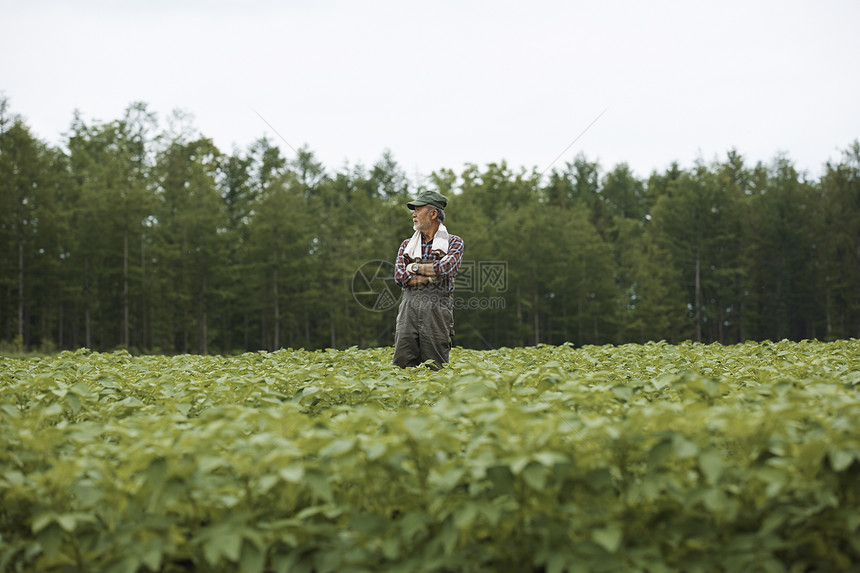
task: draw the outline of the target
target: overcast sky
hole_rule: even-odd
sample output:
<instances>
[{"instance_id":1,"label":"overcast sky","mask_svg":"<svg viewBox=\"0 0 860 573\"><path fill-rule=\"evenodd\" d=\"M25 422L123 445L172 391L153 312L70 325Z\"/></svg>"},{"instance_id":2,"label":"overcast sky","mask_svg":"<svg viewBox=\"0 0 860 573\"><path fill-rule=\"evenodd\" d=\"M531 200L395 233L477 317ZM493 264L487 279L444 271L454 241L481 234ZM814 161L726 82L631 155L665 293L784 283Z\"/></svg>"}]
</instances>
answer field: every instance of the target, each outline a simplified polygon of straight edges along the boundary
<instances>
[{"instance_id":1,"label":"overcast sky","mask_svg":"<svg viewBox=\"0 0 860 573\"><path fill-rule=\"evenodd\" d=\"M595 118L605 112L553 165L559 169L581 152L607 170L624 161L642 178L677 161L687 168L699 157L710 163L735 147L751 165L784 153L812 178L818 178L825 161L841 159L841 151L860 136L860 1L609 1L595 2L511 1L409 2L165 0L101 1L0 0L0 92L8 98L12 112L22 115L38 138L60 144L77 108L86 121L119 119L130 102L145 101L166 128L166 117L177 107L193 115L195 127L228 154L267 134L290 157L293 149L307 144L331 172L358 162L370 167L387 148L412 179L445 166L459 172L465 163L483 164L506 160L511 167L546 169Z\"/></svg>"}]
</instances>

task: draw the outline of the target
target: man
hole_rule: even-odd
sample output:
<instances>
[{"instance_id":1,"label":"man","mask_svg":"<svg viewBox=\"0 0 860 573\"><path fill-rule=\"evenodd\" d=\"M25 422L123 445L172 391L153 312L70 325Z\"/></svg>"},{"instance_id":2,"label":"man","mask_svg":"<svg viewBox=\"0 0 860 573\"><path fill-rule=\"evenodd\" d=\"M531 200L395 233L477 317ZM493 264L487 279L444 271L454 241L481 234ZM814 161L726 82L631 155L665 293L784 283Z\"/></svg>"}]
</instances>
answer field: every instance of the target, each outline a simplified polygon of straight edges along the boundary
<instances>
[{"instance_id":1,"label":"man","mask_svg":"<svg viewBox=\"0 0 860 573\"><path fill-rule=\"evenodd\" d=\"M395 264L395 282L403 288L403 296L396 321L394 363L402 368L419 365L428 360L432 360L431 368L437 370L447 363L453 334L453 302L454 278L461 264L464 246L462 238L448 233L443 223L445 216L444 210L448 201L446 197L435 191L422 191L406 205L412 212L414 235L400 245Z\"/></svg>"}]
</instances>

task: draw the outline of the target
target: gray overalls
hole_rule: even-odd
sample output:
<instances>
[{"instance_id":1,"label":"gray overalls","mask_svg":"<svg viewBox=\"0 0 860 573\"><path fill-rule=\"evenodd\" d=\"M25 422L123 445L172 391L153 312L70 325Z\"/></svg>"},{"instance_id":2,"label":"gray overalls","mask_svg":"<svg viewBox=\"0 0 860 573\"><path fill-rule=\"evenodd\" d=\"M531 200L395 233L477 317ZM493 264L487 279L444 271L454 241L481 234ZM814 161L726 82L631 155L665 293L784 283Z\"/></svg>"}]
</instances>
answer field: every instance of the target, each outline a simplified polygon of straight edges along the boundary
<instances>
[{"instance_id":1,"label":"gray overalls","mask_svg":"<svg viewBox=\"0 0 860 573\"><path fill-rule=\"evenodd\" d=\"M431 368L438 370L448 361L452 337L454 333L453 322L453 295L448 292L447 278L435 284L427 284L404 288L403 295L396 320L394 364L401 367L416 366L428 360L432 360Z\"/></svg>"}]
</instances>

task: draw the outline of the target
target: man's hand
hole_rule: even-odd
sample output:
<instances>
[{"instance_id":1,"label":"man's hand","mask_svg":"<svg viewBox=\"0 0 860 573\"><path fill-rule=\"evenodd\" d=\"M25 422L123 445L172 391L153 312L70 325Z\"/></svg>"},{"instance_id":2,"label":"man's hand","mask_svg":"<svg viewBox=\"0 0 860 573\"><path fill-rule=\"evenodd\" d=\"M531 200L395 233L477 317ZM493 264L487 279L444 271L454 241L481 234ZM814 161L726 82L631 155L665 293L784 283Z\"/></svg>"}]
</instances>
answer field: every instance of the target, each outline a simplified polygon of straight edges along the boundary
<instances>
[{"instance_id":1,"label":"man's hand","mask_svg":"<svg viewBox=\"0 0 860 573\"><path fill-rule=\"evenodd\" d=\"M430 282L431 277L420 275L415 275L408 281L407 286L417 286L422 284L426 284Z\"/></svg>"}]
</instances>

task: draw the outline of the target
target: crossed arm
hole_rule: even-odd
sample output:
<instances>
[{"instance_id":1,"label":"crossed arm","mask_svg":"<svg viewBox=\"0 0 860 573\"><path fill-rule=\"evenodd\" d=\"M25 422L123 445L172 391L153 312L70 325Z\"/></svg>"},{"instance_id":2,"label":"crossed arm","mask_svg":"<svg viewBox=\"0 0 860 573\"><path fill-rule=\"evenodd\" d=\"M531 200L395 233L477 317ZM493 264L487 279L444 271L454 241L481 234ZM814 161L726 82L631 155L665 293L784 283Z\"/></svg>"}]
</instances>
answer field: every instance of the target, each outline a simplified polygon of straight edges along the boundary
<instances>
[{"instance_id":1,"label":"crossed arm","mask_svg":"<svg viewBox=\"0 0 860 573\"><path fill-rule=\"evenodd\" d=\"M430 282L437 277L453 277L459 268L463 252L463 240L458 237L453 237L445 257L432 263L418 263L417 272L413 273L407 266L411 267L412 263L408 261L404 252L409 240L403 242L400 247L395 264L395 282L402 287L409 287Z\"/></svg>"}]
</instances>

